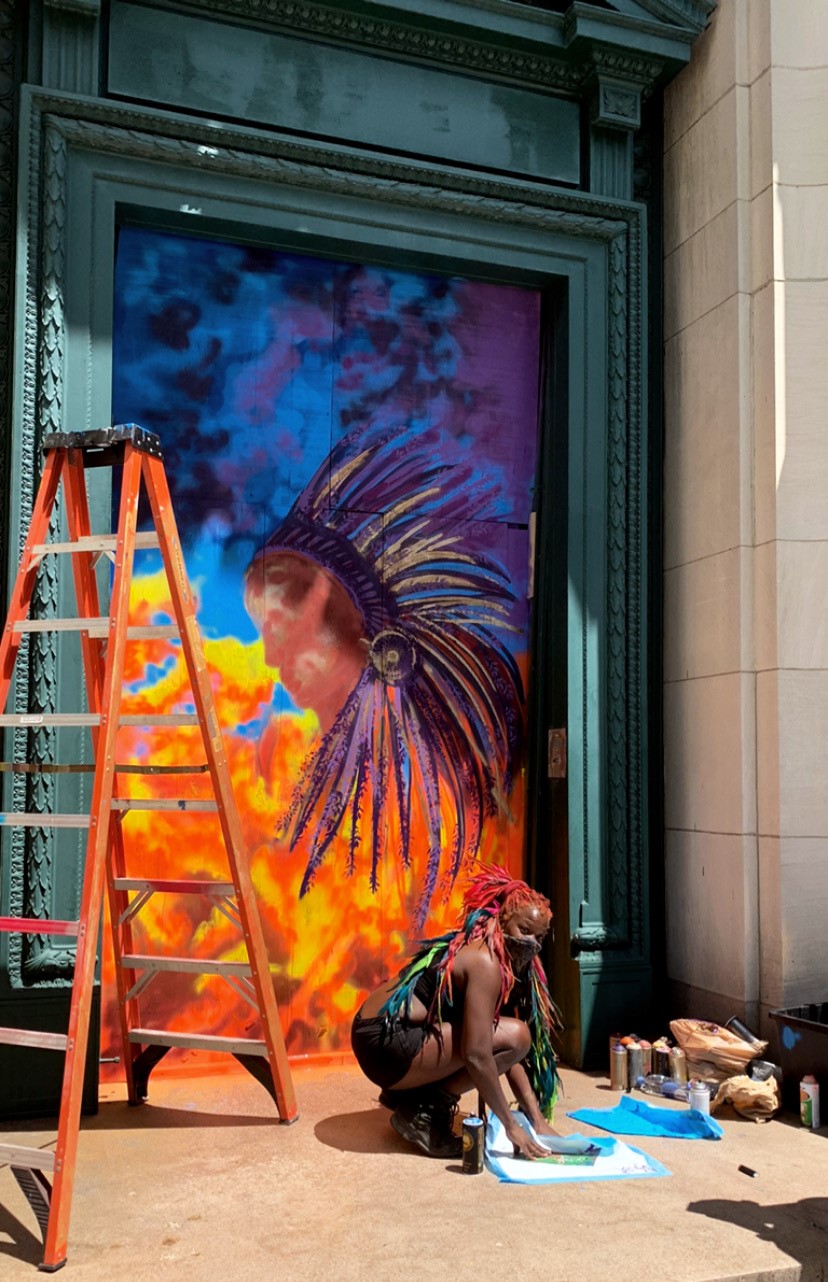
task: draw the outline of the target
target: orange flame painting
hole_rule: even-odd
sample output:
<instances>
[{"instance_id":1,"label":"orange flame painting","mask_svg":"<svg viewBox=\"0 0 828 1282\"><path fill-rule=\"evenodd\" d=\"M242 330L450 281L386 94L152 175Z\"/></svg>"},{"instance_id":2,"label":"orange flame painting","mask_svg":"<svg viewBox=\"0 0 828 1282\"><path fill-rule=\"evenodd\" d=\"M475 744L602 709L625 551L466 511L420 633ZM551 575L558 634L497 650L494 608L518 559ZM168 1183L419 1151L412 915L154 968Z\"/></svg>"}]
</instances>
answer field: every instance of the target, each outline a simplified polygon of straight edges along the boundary
<instances>
[{"instance_id":1,"label":"orange flame painting","mask_svg":"<svg viewBox=\"0 0 828 1282\"><path fill-rule=\"evenodd\" d=\"M140 229L121 231L116 278L115 401L118 419L140 423L161 436L264 930L288 1052L293 1056L347 1055L351 1019L367 993L398 968L414 942L454 924L471 861L495 862L521 874L525 837L525 722L529 640L528 529L536 451L539 300L535 291L345 264ZM133 811L123 820L128 875L223 880L228 872L218 819L212 814ZM257 1036L257 1013L220 977L162 974L140 996L146 1026L233 1036ZM246 957L237 927L207 901L157 893L132 923L138 952L242 962ZM191 711L192 697L180 645L156 640L131 644L124 676L125 712ZM118 760L180 766L204 761L200 730L121 728ZM132 582L131 623L165 623L171 614L163 572L142 552ZM131 796L210 797L209 774L119 776ZM104 952L103 1057L119 1055L112 958Z\"/></svg>"}]
</instances>

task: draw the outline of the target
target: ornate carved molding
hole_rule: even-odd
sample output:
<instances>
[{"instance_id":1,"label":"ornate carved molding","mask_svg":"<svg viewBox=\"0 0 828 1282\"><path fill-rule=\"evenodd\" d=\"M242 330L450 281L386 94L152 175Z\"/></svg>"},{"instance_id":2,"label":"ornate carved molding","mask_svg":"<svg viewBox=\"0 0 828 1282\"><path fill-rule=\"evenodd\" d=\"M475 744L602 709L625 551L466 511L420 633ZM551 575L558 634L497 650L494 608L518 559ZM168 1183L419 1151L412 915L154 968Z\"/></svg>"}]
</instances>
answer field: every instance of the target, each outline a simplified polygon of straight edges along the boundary
<instances>
[{"instance_id":1,"label":"ornate carved molding","mask_svg":"<svg viewBox=\"0 0 828 1282\"><path fill-rule=\"evenodd\" d=\"M15 105L16 92L16 43L18 35L18 10L13 0L0 0L0 477L8 477L10 441L10 385L9 374L12 367L12 313L14 238L14 180L16 150L15 141L16 117ZM9 513L8 497L3 501L0 519L0 576L4 571L7 554L6 540ZM5 584L0 594L0 601L5 602Z\"/></svg>"},{"instance_id":2,"label":"ornate carved molding","mask_svg":"<svg viewBox=\"0 0 828 1282\"><path fill-rule=\"evenodd\" d=\"M589 921L578 932L579 950L643 948L645 929L642 878L647 874L642 849L646 836L641 801L641 719L643 703L639 665L641 527L639 455L640 445L641 212L633 205L561 191L547 184L482 176L230 127L205 129L196 122L109 103L85 102L45 93L33 97L29 200L31 227L42 229L30 242L26 303L24 376L32 389L23 423L25 504L31 506L37 442L43 429L62 426L64 237L68 158L74 150L162 164L167 175L173 166L261 181L263 191L289 187L406 207L466 215L478 220L555 232L605 245L608 267L608 552L606 613L607 641L607 921ZM27 913L48 899L48 857L34 849L26 854ZM69 954L38 948L28 955L20 973L26 978L64 974ZM32 673L44 703L54 696L45 677Z\"/></svg>"}]
</instances>

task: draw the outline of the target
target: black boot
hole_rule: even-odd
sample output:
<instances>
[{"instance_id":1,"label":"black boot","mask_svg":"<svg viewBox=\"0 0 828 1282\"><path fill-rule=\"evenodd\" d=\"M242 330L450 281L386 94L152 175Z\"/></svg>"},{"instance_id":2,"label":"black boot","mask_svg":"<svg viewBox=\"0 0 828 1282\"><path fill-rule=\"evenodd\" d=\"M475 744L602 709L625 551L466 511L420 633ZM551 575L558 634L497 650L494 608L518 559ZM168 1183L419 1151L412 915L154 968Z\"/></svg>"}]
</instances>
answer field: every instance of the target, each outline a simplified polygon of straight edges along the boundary
<instances>
[{"instance_id":1,"label":"black boot","mask_svg":"<svg viewBox=\"0 0 828 1282\"><path fill-rule=\"evenodd\" d=\"M436 1085L417 1091L410 1091L412 1098L398 1106L390 1119L392 1127L403 1139L419 1148L427 1155L438 1158L460 1158L463 1152L462 1138L453 1131L453 1122L458 1110L458 1097Z\"/></svg>"}]
</instances>

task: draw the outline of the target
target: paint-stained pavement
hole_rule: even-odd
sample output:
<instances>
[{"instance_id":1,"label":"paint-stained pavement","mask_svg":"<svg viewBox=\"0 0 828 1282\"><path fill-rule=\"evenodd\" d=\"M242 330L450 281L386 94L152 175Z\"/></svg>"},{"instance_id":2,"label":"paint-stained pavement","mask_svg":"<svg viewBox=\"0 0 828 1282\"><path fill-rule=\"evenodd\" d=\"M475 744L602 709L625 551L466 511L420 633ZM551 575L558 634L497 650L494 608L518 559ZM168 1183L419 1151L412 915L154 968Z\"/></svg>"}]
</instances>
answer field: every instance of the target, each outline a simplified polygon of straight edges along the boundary
<instances>
[{"instance_id":1,"label":"paint-stained pavement","mask_svg":"<svg viewBox=\"0 0 828 1282\"><path fill-rule=\"evenodd\" d=\"M119 1085L105 1086L98 1116L83 1120L65 1282L273 1282L480 1282L491 1277L526 1282L604 1282L621 1277L664 1278L676 1282L828 1282L828 1129L806 1133L792 1116L761 1125L720 1113L726 1134L722 1142L657 1139L638 1142L673 1172L669 1178L538 1187L500 1185L491 1175L463 1176L459 1164L430 1160L409 1149L394 1133L372 1087L351 1067L296 1069L294 1079L302 1116L291 1127L274 1124L275 1111L267 1094L247 1075L154 1077L148 1105L130 1110ZM0 1169L0 1278L6 1282L35 1278L39 1249L34 1220L8 1169ZM567 1108L608 1106L616 1101L605 1077L564 1070ZM0 1135L27 1144L46 1142L52 1131L31 1124ZM756 1179L738 1172L740 1164L758 1171Z\"/></svg>"}]
</instances>

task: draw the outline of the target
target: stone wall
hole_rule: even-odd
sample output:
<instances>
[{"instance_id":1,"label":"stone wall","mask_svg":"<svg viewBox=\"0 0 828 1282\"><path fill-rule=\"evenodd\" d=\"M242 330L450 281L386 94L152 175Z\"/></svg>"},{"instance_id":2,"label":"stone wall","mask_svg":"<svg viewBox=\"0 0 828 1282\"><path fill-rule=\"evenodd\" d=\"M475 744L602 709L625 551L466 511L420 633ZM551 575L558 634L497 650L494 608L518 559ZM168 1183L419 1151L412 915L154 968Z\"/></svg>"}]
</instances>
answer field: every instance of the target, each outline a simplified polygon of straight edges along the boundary
<instances>
[{"instance_id":1,"label":"stone wall","mask_svg":"<svg viewBox=\"0 0 828 1282\"><path fill-rule=\"evenodd\" d=\"M722 0L687 67L667 90L665 108L665 793L668 967L674 1006L718 1019L739 1012L768 1029L767 1010L828 997L825 920L828 913L828 621L824 585L828 576L828 158L828 6L817 0Z\"/></svg>"}]
</instances>

